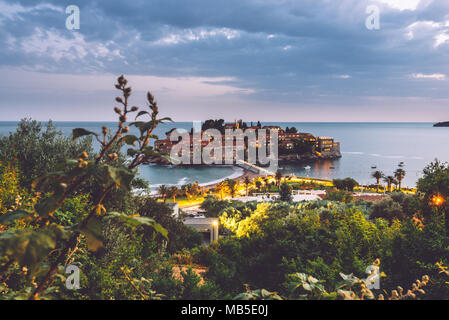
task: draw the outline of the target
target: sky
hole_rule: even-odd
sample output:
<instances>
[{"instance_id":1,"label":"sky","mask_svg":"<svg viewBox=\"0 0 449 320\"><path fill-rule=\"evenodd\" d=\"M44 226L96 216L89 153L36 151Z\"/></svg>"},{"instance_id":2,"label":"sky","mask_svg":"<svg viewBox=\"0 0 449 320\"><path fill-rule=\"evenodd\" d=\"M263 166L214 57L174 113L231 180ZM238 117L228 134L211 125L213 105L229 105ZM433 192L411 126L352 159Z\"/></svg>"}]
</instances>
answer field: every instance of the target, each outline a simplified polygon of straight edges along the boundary
<instances>
[{"instance_id":1,"label":"sky","mask_svg":"<svg viewBox=\"0 0 449 320\"><path fill-rule=\"evenodd\" d=\"M133 90L131 104L145 106L145 91L151 91L158 101L162 115L171 117L176 121L193 121L220 118L228 120L306 122L310 121L343 122L432 122L449 121L449 0L164 0L102 1L28 0L10 1L0 0L0 121L18 120L27 117L39 120L74 121L115 121L113 110L117 93L113 86L118 75L125 74ZM80 29L68 30L66 7L76 5L79 9ZM378 16L379 28L372 27Z\"/></svg>"}]
</instances>

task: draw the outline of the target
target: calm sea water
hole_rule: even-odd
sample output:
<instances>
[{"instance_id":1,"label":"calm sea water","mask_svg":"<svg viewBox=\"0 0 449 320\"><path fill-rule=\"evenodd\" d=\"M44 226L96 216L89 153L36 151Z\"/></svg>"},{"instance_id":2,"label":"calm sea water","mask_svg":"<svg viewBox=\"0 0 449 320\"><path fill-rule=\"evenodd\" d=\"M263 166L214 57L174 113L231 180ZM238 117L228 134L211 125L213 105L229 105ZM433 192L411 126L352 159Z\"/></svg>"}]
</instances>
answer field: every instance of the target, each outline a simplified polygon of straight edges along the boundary
<instances>
[{"instance_id":1,"label":"calm sea water","mask_svg":"<svg viewBox=\"0 0 449 320\"><path fill-rule=\"evenodd\" d=\"M305 176L328 179L351 177L362 183L373 183L371 166L375 165L378 169L389 175L393 173L402 160L405 164L406 175L403 186L414 186L421 175L424 167L436 158L443 161L449 161L449 128L434 128L431 123L285 123L278 123L272 122L265 125L295 126L300 132L309 132L316 136L330 136L341 142L342 159L330 161L314 161L292 165L280 165L285 174L293 173L299 176ZM181 168L170 166L157 166L151 165L141 167L139 174L154 186L162 184L183 184L197 181L204 184L214 181L218 181L226 177L236 177L241 173L240 169L229 167L209 167ZM70 135L72 128L81 127L94 131L100 132L102 124L113 128L114 123L90 122L55 122L54 124L66 135ZM165 133L172 128L183 128L189 130L193 124L184 122L160 125L154 132L161 137L165 137ZM17 122L0 122L0 134L7 135L16 129Z\"/></svg>"}]
</instances>

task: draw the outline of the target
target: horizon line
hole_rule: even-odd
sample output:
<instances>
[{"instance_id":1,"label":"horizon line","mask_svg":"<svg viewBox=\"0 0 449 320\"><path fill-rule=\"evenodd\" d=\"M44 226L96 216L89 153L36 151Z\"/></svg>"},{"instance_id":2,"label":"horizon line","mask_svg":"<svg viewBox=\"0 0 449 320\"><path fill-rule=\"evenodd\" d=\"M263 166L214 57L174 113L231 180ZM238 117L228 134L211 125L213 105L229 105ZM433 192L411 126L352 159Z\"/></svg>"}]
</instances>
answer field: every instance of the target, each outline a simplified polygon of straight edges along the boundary
<instances>
[{"instance_id":1,"label":"horizon line","mask_svg":"<svg viewBox=\"0 0 449 320\"><path fill-rule=\"evenodd\" d=\"M433 124L441 122L446 122L444 121L262 121L258 120L258 121L251 121L254 123L260 121L262 123L427 123L431 123ZM44 122L48 122L50 121L55 122L59 122L68 123L73 122L96 123L100 122L105 123L114 123L118 121L106 120L51 120L53 119L45 120L38 120L29 118L31 121ZM220 119L194 120L186 120L174 121L171 123L178 123L197 122L199 121L204 122L208 120L221 120ZM23 120L28 118L24 118L19 120L0 120L0 123L9 122L19 122ZM234 122L225 120L224 119L225 123L229 123ZM246 120L241 120L246 123L251 122ZM170 123L169 121L165 123Z\"/></svg>"}]
</instances>

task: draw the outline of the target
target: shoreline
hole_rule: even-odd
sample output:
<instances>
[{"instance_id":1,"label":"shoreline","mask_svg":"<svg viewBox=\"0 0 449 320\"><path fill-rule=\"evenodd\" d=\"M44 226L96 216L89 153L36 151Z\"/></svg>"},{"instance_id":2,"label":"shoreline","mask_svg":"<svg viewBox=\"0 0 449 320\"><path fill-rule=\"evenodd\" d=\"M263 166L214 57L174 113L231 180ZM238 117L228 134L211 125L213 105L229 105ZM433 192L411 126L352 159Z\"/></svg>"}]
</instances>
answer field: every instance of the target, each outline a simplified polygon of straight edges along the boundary
<instances>
[{"instance_id":1,"label":"shoreline","mask_svg":"<svg viewBox=\"0 0 449 320\"><path fill-rule=\"evenodd\" d=\"M236 180L243 182L245 177L249 177L251 181L257 177L262 176L244 168L234 165L226 165L230 167L235 171L229 175L215 180L209 181L203 183L199 183L199 186L208 190L213 188L220 183L227 179L231 179ZM149 188L155 190L151 190L150 195L157 194L157 188L162 184L156 184ZM173 184L166 184L166 186L176 186L180 187L180 184L175 183Z\"/></svg>"},{"instance_id":2,"label":"shoreline","mask_svg":"<svg viewBox=\"0 0 449 320\"><path fill-rule=\"evenodd\" d=\"M201 187L208 189L208 190L213 188L220 183L225 180L229 178L231 179L237 180L242 183L247 176L251 181L255 178L263 176L246 169L236 166L232 166L239 169L243 172L239 176L231 178L232 174L231 176L220 179L220 181L215 181L212 183L208 183L200 184Z\"/></svg>"}]
</instances>

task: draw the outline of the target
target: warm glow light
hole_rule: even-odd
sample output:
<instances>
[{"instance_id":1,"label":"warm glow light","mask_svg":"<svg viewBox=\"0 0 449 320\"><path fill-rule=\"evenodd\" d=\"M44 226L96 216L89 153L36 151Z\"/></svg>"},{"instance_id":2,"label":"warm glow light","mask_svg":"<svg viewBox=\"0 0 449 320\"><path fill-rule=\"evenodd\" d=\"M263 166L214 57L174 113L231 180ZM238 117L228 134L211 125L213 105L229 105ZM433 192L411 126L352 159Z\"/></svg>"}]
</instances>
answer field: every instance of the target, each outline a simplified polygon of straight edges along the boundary
<instances>
[{"instance_id":1,"label":"warm glow light","mask_svg":"<svg viewBox=\"0 0 449 320\"><path fill-rule=\"evenodd\" d=\"M438 195L434 195L432 198L432 203L437 206L438 206L442 205L445 201L445 200L442 196Z\"/></svg>"},{"instance_id":2,"label":"warm glow light","mask_svg":"<svg viewBox=\"0 0 449 320\"><path fill-rule=\"evenodd\" d=\"M218 225L218 221L213 221L212 225L215 227L219 226Z\"/></svg>"}]
</instances>

